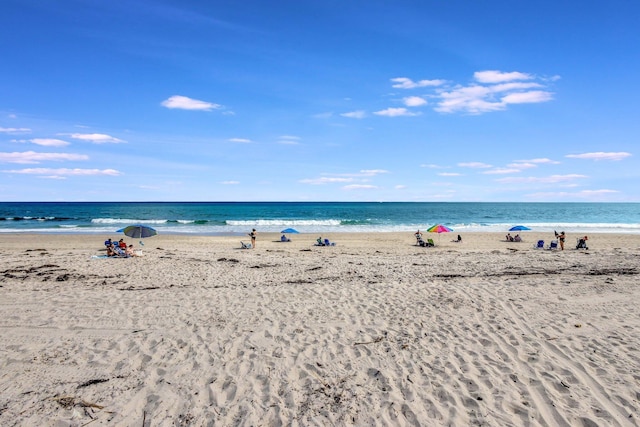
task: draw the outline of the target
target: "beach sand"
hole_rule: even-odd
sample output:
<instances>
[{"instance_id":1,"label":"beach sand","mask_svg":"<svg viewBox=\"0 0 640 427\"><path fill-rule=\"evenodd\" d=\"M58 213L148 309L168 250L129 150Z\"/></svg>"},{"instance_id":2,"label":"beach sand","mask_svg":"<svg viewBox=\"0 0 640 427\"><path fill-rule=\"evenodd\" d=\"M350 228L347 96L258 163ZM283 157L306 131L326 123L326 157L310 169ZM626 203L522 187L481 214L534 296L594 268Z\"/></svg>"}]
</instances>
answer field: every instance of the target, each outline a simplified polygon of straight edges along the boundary
<instances>
[{"instance_id":1,"label":"beach sand","mask_svg":"<svg viewBox=\"0 0 640 427\"><path fill-rule=\"evenodd\" d=\"M640 426L640 235L590 234L589 251L575 250L575 236L568 235L566 251L535 250L532 246L541 238L549 242L551 235L526 232L522 243L503 243L504 234L465 233L461 244L450 242L458 233L434 235L435 248L416 247L412 232L404 233L334 234L325 236L338 243L335 247L313 247L317 235L292 235L291 243L279 243L279 234L259 233L256 250L239 250L241 237L160 235L144 240L143 257L124 259L91 258L104 253L103 235L0 235L0 425L5 426L439 426Z\"/></svg>"}]
</instances>

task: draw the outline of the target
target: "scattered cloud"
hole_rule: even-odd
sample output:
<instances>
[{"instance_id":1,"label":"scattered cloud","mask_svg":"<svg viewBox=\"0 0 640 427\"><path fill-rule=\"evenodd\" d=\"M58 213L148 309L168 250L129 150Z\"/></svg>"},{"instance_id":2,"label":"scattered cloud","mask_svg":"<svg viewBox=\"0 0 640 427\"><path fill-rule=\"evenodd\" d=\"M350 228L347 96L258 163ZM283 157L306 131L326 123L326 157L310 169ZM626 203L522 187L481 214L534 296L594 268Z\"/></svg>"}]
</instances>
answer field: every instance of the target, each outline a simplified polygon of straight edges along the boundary
<instances>
[{"instance_id":1,"label":"scattered cloud","mask_svg":"<svg viewBox=\"0 0 640 427\"><path fill-rule=\"evenodd\" d=\"M560 164L560 162L559 161L555 161L547 158L533 158L535 159L523 160L516 160L515 162L520 164L521 163L525 163L544 164Z\"/></svg>"},{"instance_id":2,"label":"scattered cloud","mask_svg":"<svg viewBox=\"0 0 640 427\"><path fill-rule=\"evenodd\" d=\"M319 177L321 178L307 179L303 179L299 181L300 183L314 185L321 185L335 183L343 183L352 182L354 178L336 177Z\"/></svg>"},{"instance_id":3,"label":"scattered cloud","mask_svg":"<svg viewBox=\"0 0 640 427\"><path fill-rule=\"evenodd\" d=\"M517 173L521 172L521 170L516 168L496 168L494 169L493 169L482 172L482 174L508 174Z\"/></svg>"},{"instance_id":4,"label":"scattered cloud","mask_svg":"<svg viewBox=\"0 0 640 427\"><path fill-rule=\"evenodd\" d=\"M443 80L423 80L416 82L407 78L399 78L391 79L393 88L411 89L430 86L434 87L434 93L429 95L437 100L434 110L443 113L455 113L480 114L488 112L505 110L510 104L540 103L549 101L553 99L553 93L545 89L555 79L546 79L538 78L530 74L516 71L510 72L504 72L496 70L476 71L473 76L474 80L471 84L466 85L458 84L452 85ZM407 106L411 107L423 105L427 103L424 96L403 97L403 103ZM388 109L384 115L392 115L395 109ZM394 115L407 115L397 113Z\"/></svg>"},{"instance_id":5,"label":"scattered cloud","mask_svg":"<svg viewBox=\"0 0 640 427\"><path fill-rule=\"evenodd\" d=\"M517 169L519 172L523 169L527 169L534 168L538 167L538 165L534 163L528 163L522 162L520 163L512 163L507 165L508 168Z\"/></svg>"},{"instance_id":6,"label":"scattered cloud","mask_svg":"<svg viewBox=\"0 0 640 427\"><path fill-rule=\"evenodd\" d=\"M442 169L447 168L447 167L439 165L433 164L421 164L420 166L421 168L438 169Z\"/></svg>"},{"instance_id":7,"label":"scattered cloud","mask_svg":"<svg viewBox=\"0 0 640 427\"><path fill-rule=\"evenodd\" d=\"M221 105L209 102L193 99L185 96L175 95L161 102L161 105L167 108L172 109L194 110L209 111L214 109L218 109L222 107Z\"/></svg>"},{"instance_id":8,"label":"scattered cloud","mask_svg":"<svg viewBox=\"0 0 640 427\"><path fill-rule=\"evenodd\" d=\"M503 72L496 70L488 70L484 71L479 71L474 73L474 79L479 82L484 83L499 83L507 81L520 80L528 80L532 78L532 76L526 73L516 72Z\"/></svg>"},{"instance_id":9,"label":"scattered cloud","mask_svg":"<svg viewBox=\"0 0 640 427\"><path fill-rule=\"evenodd\" d=\"M359 110L355 111L340 114L341 116L349 118L361 119L366 117L366 115L365 111Z\"/></svg>"},{"instance_id":10,"label":"scattered cloud","mask_svg":"<svg viewBox=\"0 0 640 427\"><path fill-rule=\"evenodd\" d=\"M29 141L37 145L43 146L58 147L66 146L70 145L70 143L66 141L58 139L48 138L36 138L29 140Z\"/></svg>"},{"instance_id":11,"label":"scattered cloud","mask_svg":"<svg viewBox=\"0 0 640 427\"><path fill-rule=\"evenodd\" d=\"M406 106L411 107L415 107L425 105L427 104L427 100L421 97L417 96L411 96L403 98L403 102Z\"/></svg>"},{"instance_id":12,"label":"scattered cloud","mask_svg":"<svg viewBox=\"0 0 640 427\"><path fill-rule=\"evenodd\" d=\"M479 169L486 168L490 168L494 167L492 165L480 162L465 162L456 164L460 167L470 168Z\"/></svg>"},{"instance_id":13,"label":"scattered cloud","mask_svg":"<svg viewBox=\"0 0 640 427\"><path fill-rule=\"evenodd\" d=\"M0 127L0 133L17 134L26 133L30 133L32 129L26 128L8 128Z\"/></svg>"},{"instance_id":14,"label":"scattered cloud","mask_svg":"<svg viewBox=\"0 0 640 427\"><path fill-rule=\"evenodd\" d=\"M404 77L399 77L397 78L393 78L390 80L396 84L391 85L394 88L406 89L410 89L422 87L436 86L440 86L446 83L446 81L438 79L436 80L421 80L416 82L408 78Z\"/></svg>"},{"instance_id":15,"label":"scattered cloud","mask_svg":"<svg viewBox=\"0 0 640 427\"><path fill-rule=\"evenodd\" d=\"M343 185L342 189L346 190L350 190L369 189L377 189L378 187L373 185L363 184L352 184L344 186Z\"/></svg>"},{"instance_id":16,"label":"scattered cloud","mask_svg":"<svg viewBox=\"0 0 640 427\"><path fill-rule=\"evenodd\" d=\"M28 151L26 152L14 152L10 153L6 152L0 153L0 162L24 164L36 164L45 161L81 161L90 159L87 155L64 153L40 153L32 151Z\"/></svg>"},{"instance_id":17,"label":"scattered cloud","mask_svg":"<svg viewBox=\"0 0 640 427\"><path fill-rule=\"evenodd\" d=\"M224 185L237 185L241 183L238 181L228 180L230 181L222 181L221 184Z\"/></svg>"},{"instance_id":18,"label":"scattered cloud","mask_svg":"<svg viewBox=\"0 0 640 427\"><path fill-rule=\"evenodd\" d=\"M552 99L552 93L544 91L530 91L528 92L513 93L505 96L501 99L501 103L506 104L538 103L550 101Z\"/></svg>"},{"instance_id":19,"label":"scattered cloud","mask_svg":"<svg viewBox=\"0 0 640 427\"><path fill-rule=\"evenodd\" d=\"M530 194L526 194L528 198L533 199L547 200L554 199L561 199L565 200L569 198L579 198L588 199L596 201L601 200L606 196L620 193L616 190L606 189L602 189L598 190L584 190L576 192L570 192L566 191L560 192L539 192Z\"/></svg>"},{"instance_id":20,"label":"scattered cloud","mask_svg":"<svg viewBox=\"0 0 640 427\"><path fill-rule=\"evenodd\" d=\"M300 142L301 138L297 136L287 135L283 135L278 138L277 144L290 145L298 145Z\"/></svg>"},{"instance_id":21,"label":"scattered cloud","mask_svg":"<svg viewBox=\"0 0 640 427\"><path fill-rule=\"evenodd\" d=\"M407 116L415 116L421 114L419 113L414 113L409 111L405 108L387 108L387 109L375 112L373 114L390 117Z\"/></svg>"},{"instance_id":22,"label":"scattered cloud","mask_svg":"<svg viewBox=\"0 0 640 427\"><path fill-rule=\"evenodd\" d=\"M440 172L442 173L438 173L437 175L445 177L449 177L462 176L462 174L461 173L449 172Z\"/></svg>"},{"instance_id":23,"label":"scattered cloud","mask_svg":"<svg viewBox=\"0 0 640 427\"><path fill-rule=\"evenodd\" d=\"M553 175L546 177L508 177L504 178L496 179L496 182L505 183L533 183L552 184L568 182L578 179L589 178L585 175L575 174L568 174L566 175Z\"/></svg>"},{"instance_id":24,"label":"scattered cloud","mask_svg":"<svg viewBox=\"0 0 640 427\"><path fill-rule=\"evenodd\" d=\"M361 170L360 173L361 176L373 176L381 174L385 174L389 173L389 171L380 169L374 169L370 170Z\"/></svg>"},{"instance_id":25,"label":"scattered cloud","mask_svg":"<svg viewBox=\"0 0 640 427\"><path fill-rule=\"evenodd\" d=\"M593 153L571 154L564 157L571 158L584 159L597 160L605 160L618 161L631 156L631 154L627 152L591 152Z\"/></svg>"},{"instance_id":26,"label":"scattered cloud","mask_svg":"<svg viewBox=\"0 0 640 427\"><path fill-rule=\"evenodd\" d=\"M17 174L23 174L42 175L51 177L54 176L98 176L102 175L111 176L118 176L123 174L115 169L102 169L104 170L96 169L72 169L62 168L58 169L44 168L29 168L31 169L9 170L2 171L6 173Z\"/></svg>"},{"instance_id":27,"label":"scattered cloud","mask_svg":"<svg viewBox=\"0 0 640 427\"><path fill-rule=\"evenodd\" d=\"M400 190L408 188L407 187L406 185L398 184L400 185L396 185L395 184L394 189Z\"/></svg>"},{"instance_id":28,"label":"scattered cloud","mask_svg":"<svg viewBox=\"0 0 640 427\"><path fill-rule=\"evenodd\" d=\"M253 142L249 139L241 138L231 138L227 141L234 143L251 143Z\"/></svg>"},{"instance_id":29,"label":"scattered cloud","mask_svg":"<svg viewBox=\"0 0 640 427\"><path fill-rule=\"evenodd\" d=\"M111 143L123 143L127 141L116 138L106 134L100 134L96 133L90 134L75 133L68 135L72 138L96 144Z\"/></svg>"}]
</instances>

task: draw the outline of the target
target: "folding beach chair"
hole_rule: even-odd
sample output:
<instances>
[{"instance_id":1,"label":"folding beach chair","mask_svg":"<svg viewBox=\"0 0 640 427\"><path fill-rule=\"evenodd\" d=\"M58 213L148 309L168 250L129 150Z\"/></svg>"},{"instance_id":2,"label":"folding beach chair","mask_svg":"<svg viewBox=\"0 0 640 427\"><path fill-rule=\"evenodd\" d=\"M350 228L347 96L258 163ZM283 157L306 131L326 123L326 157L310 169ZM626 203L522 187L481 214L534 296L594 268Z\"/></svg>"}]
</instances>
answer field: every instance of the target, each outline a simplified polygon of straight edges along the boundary
<instances>
[{"instance_id":1,"label":"folding beach chair","mask_svg":"<svg viewBox=\"0 0 640 427\"><path fill-rule=\"evenodd\" d=\"M545 246L544 240L539 240L534 247L536 249L544 249L544 244Z\"/></svg>"},{"instance_id":2,"label":"folding beach chair","mask_svg":"<svg viewBox=\"0 0 640 427\"><path fill-rule=\"evenodd\" d=\"M251 249L252 247L252 246L249 242L248 244L241 241L240 244L241 242L241 249Z\"/></svg>"},{"instance_id":3,"label":"folding beach chair","mask_svg":"<svg viewBox=\"0 0 640 427\"><path fill-rule=\"evenodd\" d=\"M552 250L557 250L558 248L558 241L556 240L554 240L550 242L550 244L547 249Z\"/></svg>"}]
</instances>

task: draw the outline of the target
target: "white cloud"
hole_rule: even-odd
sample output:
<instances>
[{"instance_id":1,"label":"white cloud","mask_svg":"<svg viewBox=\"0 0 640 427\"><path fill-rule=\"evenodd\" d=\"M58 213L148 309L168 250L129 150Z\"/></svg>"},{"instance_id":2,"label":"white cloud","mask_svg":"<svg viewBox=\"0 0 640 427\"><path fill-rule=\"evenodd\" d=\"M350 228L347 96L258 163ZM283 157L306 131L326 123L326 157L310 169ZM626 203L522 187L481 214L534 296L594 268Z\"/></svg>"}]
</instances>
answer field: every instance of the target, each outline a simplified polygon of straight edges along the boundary
<instances>
[{"instance_id":1,"label":"white cloud","mask_svg":"<svg viewBox=\"0 0 640 427\"><path fill-rule=\"evenodd\" d=\"M90 158L86 155L66 153L41 153L30 151L25 152L14 152L10 153L6 152L0 153L0 162L26 164L36 164L45 161L70 161L87 160Z\"/></svg>"},{"instance_id":2,"label":"white cloud","mask_svg":"<svg viewBox=\"0 0 640 427\"><path fill-rule=\"evenodd\" d=\"M30 133L32 129L26 128L8 128L0 127L0 133L16 134L17 133Z\"/></svg>"},{"instance_id":3,"label":"white cloud","mask_svg":"<svg viewBox=\"0 0 640 427\"><path fill-rule=\"evenodd\" d=\"M249 139L241 138L232 138L228 139L229 142L238 143L249 143L253 142Z\"/></svg>"},{"instance_id":4,"label":"white cloud","mask_svg":"<svg viewBox=\"0 0 640 427\"><path fill-rule=\"evenodd\" d=\"M374 169L370 170L361 170L360 173L361 176L373 176L381 174L385 174L389 173L389 171L380 169Z\"/></svg>"},{"instance_id":5,"label":"white cloud","mask_svg":"<svg viewBox=\"0 0 640 427\"><path fill-rule=\"evenodd\" d=\"M90 134L72 133L74 134L68 135L72 138L97 144L110 143L122 143L127 142L120 139L111 136L106 134L100 134L96 133Z\"/></svg>"},{"instance_id":6,"label":"white cloud","mask_svg":"<svg viewBox=\"0 0 640 427\"><path fill-rule=\"evenodd\" d=\"M361 184L350 184L352 185L347 185L342 187L342 189L346 190L350 190L369 189L377 189L378 187L373 185Z\"/></svg>"},{"instance_id":7,"label":"white cloud","mask_svg":"<svg viewBox=\"0 0 640 427\"><path fill-rule=\"evenodd\" d=\"M474 79L479 82L484 83L499 83L507 81L520 80L527 80L532 79L532 76L526 73L516 72L503 72L496 70L488 70L484 71L479 71L474 73Z\"/></svg>"},{"instance_id":8,"label":"white cloud","mask_svg":"<svg viewBox=\"0 0 640 427\"><path fill-rule=\"evenodd\" d=\"M422 80L415 82L409 78L403 77L393 78L390 80L395 83L392 87L394 88L407 89L411 89L420 87L435 86L440 86L447 82L444 80Z\"/></svg>"},{"instance_id":9,"label":"white cloud","mask_svg":"<svg viewBox=\"0 0 640 427\"><path fill-rule=\"evenodd\" d=\"M287 135L283 135L281 136L280 136L277 142L278 144L289 145L298 145L301 138L297 136Z\"/></svg>"},{"instance_id":10,"label":"white cloud","mask_svg":"<svg viewBox=\"0 0 640 427\"><path fill-rule=\"evenodd\" d=\"M512 168L498 168L494 169L482 172L482 174L505 174L518 173L522 171L520 169Z\"/></svg>"},{"instance_id":11,"label":"white cloud","mask_svg":"<svg viewBox=\"0 0 640 427\"><path fill-rule=\"evenodd\" d=\"M442 173L438 173L437 175L445 177L449 177L462 176L462 174L453 172L440 172Z\"/></svg>"},{"instance_id":12,"label":"white cloud","mask_svg":"<svg viewBox=\"0 0 640 427\"><path fill-rule=\"evenodd\" d=\"M197 110L208 111L221 108L221 105L204 101L198 100L183 96L178 95L174 95L163 101L162 101L161 105L167 108L172 109Z\"/></svg>"},{"instance_id":13,"label":"white cloud","mask_svg":"<svg viewBox=\"0 0 640 427\"><path fill-rule=\"evenodd\" d=\"M479 162L466 162L464 163L460 163L456 164L460 167L473 168L490 168L494 166L485 163Z\"/></svg>"},{"instance_id":14,"label":"white cloud","mask_svg":"<svg viewBox=\"0 0 640 427\"><path fill-rule=\"evenodd\" d=\"M554 175L546 177L511 177L496 179L496 182L505 183L533 183L552 184L568 182L578 179L589 178L585 175L575 174L569 174L565 175Z\"/></svg>"},{"instance_id":15,"label":"white cloud","mask_svg":"<svg viewBox=\"0 0 640 427\"><path fill-rule=\"evenodd\" d=\"M598 190L584 190L576 192L570 192L566 191L560 192L539 192L526 195L528 198L545 200L554 199L580 198L594 200L594 201L603 200L603 197L608 195L620 193L616 190L606 189L602 189Z\"/></svg>"},{"instance_id":16,"label":"white cloud","mask_svg":"<svg viewBox=\"0 0 640 427\"><path fill-rule=\"evenodd\" d=\"M522 162L524 163L512 163L507 165L508 168L517 169L519 172L523 169L527 169L534 168L538 167L538 165L533 163L526 163Z\"/></svg>"},{"instance_id":17,"label":"white cloud","mask_svg":"<svg viewBox=\"0 0 640 427\"><path fill-rule=\"evenodd\" d=\"M32 139L29 141L37 145L44 146L59 147L66 146L70 145L70 143L66 141L58 139L46 138L34 138L36 139Z\"/></svg>"},{"instance_id":18,"label":"white cloud","mask_svg":"<svg viewBox=\"0 0 640 427\"><path fill-rule=\"evenodd\" d=\"M54 176L90 176L97 175L118 176L123 174L115 169L102 169L104 170L96 169L70 169L62 168L58 169L44 168L30 168L32 169L10 170L5 170L4 173L21 174L43 175L51 177Z\"/></svg>"},{"instance_id":19,"label":"white cloud","mask_svg":"<svg viewBox=\"0 0 640 427\"><path fill-rule=\"evenodd\" d=\"M415 116L420 114L418 113L414 113L410 112L405 108L387 108L386 110L382 110L380 111L374 112L374 114L382 116L392 117L405 116Z\"/></svg>"},{"instance_id":20,"label":"white cloud","mask_svg":"<svg viewBox=\"0 0 640 427\"><path fill-rule=\"evenodd\" d=\"M506 106L504 103L496 101L490 98L491 90L483 86L474 85L466 87L460 87L448 92L441 92L439 95L441 99L438 103L438 105L434 110L440 112L447 113L451 113L460 111L475 114L486 112L503 110Z\"/></svg>"},{"instance_id":21,"label":"white cloud","mask_svg":"<svg viewBox=\"0 0 640 427\"><path fill-rule=\"evenodd\" d=\"M421 164L420 167L423 168L437 169L441 169L446 168L446 167L434 164Z\"/></svg>"},{"instance_id":22,"label":"white cloud","mask_svg":"<svg viewBox=\"0 0 640 427\"><path fill-rule=\"evenodd\" d=\"M359 110L355 111L340 114L341 116L349 118L361 119L366 117L366 115L365 111Z\"/></svg>"},{"instance_id":23,"label":"white cloud","mask_svg":"<svg viewBox=\"0 0 640 427\"><path fill-rule=\"evenodd\" d=\"M514 162L519 163L525 163L544 164L560 164L560 162L556 161L546 158L533 158L535 159L521 160L517 160Z\"/></svg>"},{"instance_id":24,"label":"white cloud","mask_svg":"<svg viewBox=\"0 0 640 427\"><path fill-rule=\"evenodd\" d=\"M299 181L300 183L314 185L321 185L333 183L343 183L352 182L353 178L330 177L319 177L321 178L309 179L303 179Z\"/></svg>"},{"instance_id":25,"label":"white cloud","mask_svg":"<svg viewBox=\"0 0 640 427\"><path fill-rule=\"evenodd\" d=\"M407 187L406 185L398 184L399 185L395 185L394 188L395 189L399 190L406 189Z\"/></svg>"},{"instance_id":26,"label":"white cloud","mask_svg":"<svg viewBox=\"0 0 640 427\"><path fill-rule=\"evenodd\" d=\"M425 105L427 104L427 102L424 98L417 96L409 96L411 97L407 97L403 98L403 102L406 106L411 107L415 107Z\"/></svg>"},{"instance_id":27,"label":"white cloud","mask_svg":"<svg viewBox=\"0 0 640 427\"><path fill-rule=\"evenodd\" d=\"M594 152L590 153L586 153L566 155L565 157L570 158L584 159L599 160L605 160L618 161L631 156L631 154L627 152Z\"/></svg>"},{"instance_id":28,"label":"white cloud","mask_svg":"<svg viewBox=\"0 0 640 427\"><path fill-rule=\"evenodd\" d=\"M537 103L546 102L553 99L552 93L544 91L531 91L527 92L513 93L505 96L500 100L505 104L512 104L533 103Z\"/></svg>"},{"instance_id":29,"label":"white cloud","mask_svg":"<svg viewBox=\"0 0 640 427\"><path fill-rule=\"evenodd\" d=\"M239 181L235 181L231 180L229 181L222 181L221 184L224 185L237 185L241 183Z\"/></svg>"}]
</instances>

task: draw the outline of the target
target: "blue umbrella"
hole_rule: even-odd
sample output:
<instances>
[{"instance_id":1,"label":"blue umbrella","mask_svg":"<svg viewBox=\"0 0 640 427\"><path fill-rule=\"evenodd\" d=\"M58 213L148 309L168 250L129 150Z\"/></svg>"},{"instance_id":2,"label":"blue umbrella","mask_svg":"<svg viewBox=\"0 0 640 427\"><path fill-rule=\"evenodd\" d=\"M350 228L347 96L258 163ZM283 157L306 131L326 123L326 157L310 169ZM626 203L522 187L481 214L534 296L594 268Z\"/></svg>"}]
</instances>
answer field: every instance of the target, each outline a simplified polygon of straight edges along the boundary
<instances>
[{"instance_id":1,"label":"blue umbrella","mask_svg":"<svg viewBox=\"0 0 640 427\"><path fill-rule=\"evenodd\" d=\"M283 230L282 229L281 233L288 233L295 234L299 234L299 233L296 229L292 228L287 228Z\"/></svg>"},{"instance_id":2,"label":"blue umbrella","mask_svg":"<svg viewBox=\"0 0 640 427\"><path fill-rule=\"evenodd\" d=\"M144 238L153 236L157 235L157 231L150 227L138 224L139 225L131 225L116 231L119 232L123 232L127 236L133 238ZM142 241L140 241L140 244L143 245Z\"/></svg>"},{"instance_id":3,"label":"blue umbrella","mask_svg":"<svg viewBox=\"0 0 640 427\"><path fill-rule=\"evenodd\" d=\"M531 230L531 229L523 225L518 225L509 229L509 231L524 231Z\"/></svg>"}]
</instances>

